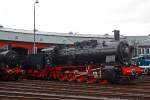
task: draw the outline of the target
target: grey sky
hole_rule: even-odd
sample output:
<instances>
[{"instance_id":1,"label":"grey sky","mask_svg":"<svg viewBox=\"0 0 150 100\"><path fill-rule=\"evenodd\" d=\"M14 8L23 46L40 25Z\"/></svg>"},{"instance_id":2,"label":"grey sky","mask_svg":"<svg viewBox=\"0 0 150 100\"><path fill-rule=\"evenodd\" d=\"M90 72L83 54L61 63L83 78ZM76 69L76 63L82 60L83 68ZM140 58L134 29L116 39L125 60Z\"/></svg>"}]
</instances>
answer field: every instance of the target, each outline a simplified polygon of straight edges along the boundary
<instances>
[{"instance_id":1,"label":"grey sky","mask_svg":"<svg viewBox=\"0 0 150 100\"><path fill-rule=\"evenodd\" d=\"M39 4L37 5L36 6L36 27L37 29L42 31L57 32L70 32L68 31L78 32L82 34L100 34L111 33L113 29L119 29L123 35L146 35L150 34L150 15L149 11L150 7L150 0L39 0ZM6 27L13 28L31 30L33 30L33 4L36 0L0 0L0 24Z\"/></svg>"}]
</instances>

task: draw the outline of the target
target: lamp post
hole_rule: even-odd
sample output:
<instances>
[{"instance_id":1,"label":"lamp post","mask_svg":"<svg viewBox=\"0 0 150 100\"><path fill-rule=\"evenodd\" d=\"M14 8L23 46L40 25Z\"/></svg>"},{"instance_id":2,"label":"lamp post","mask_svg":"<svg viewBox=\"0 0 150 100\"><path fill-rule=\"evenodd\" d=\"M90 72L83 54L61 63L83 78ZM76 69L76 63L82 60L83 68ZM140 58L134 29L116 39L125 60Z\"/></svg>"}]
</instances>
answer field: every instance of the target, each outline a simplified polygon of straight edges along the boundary
<instances>
[{"instance_id":1,"label":"lamp post","mask_svg":"<svg viewBox=\"0 0 150 100\"><path fill-rule=\"evenodd\" d=\"M34 34L34 39L33 50L33 54L36 54L36 49L35 46L36 48L35 37L35 31L36 33L35 24L35 8L36 4L40 3L37 1L39 0L36 0L34 3L34 31L33 29L34 33L33 36Z\"/></svg>"}]
</instances>

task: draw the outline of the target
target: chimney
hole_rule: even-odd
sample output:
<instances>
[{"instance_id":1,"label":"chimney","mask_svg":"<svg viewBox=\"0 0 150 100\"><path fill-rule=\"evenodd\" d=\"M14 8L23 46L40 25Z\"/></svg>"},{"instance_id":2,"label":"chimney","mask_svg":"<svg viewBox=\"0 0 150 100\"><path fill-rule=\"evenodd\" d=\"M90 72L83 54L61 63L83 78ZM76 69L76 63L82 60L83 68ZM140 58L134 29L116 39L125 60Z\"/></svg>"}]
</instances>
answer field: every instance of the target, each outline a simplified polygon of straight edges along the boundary
<instances>
[{"instance_id":1,"label":"chimney","mask_svg":"<svg viewBox=\"0 0 150 100\"><path fill-rule=\"evenodd\" d=\"M117 30L112 31L114 32L114 39L117 41L121 40L120 39L120 32L121 31Z\"/></svg>"}]
</instances>

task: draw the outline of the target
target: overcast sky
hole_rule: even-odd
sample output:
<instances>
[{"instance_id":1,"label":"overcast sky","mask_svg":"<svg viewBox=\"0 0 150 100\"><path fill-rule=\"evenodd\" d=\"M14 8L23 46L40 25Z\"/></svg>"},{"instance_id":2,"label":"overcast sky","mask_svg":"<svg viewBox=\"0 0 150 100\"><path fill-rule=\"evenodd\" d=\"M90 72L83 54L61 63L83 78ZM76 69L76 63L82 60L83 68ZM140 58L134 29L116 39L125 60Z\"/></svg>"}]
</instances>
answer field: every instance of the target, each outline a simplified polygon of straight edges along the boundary
<instances>
[{"instance_id":1,"label":"overcast sky","mask_svg":"<svg viewBox=\"0 0 150 100\"><path fill-rule=\"evenodd\" d=\"M58 32L63 32L61 33L67 32L67 33L71 31L74 32L78 32L81 34L100 34L102 35L106 33L112 34L112 30L116 29L120 30L122 35L146 35L150 34L150 0L39 0L39 4L36 5L36 29L41 30L39 31ZM0 0L0 24L4 26L5 27L12 28L29 30L33 30L33 7L35 0Z\"/></svg>"}]
</instances>

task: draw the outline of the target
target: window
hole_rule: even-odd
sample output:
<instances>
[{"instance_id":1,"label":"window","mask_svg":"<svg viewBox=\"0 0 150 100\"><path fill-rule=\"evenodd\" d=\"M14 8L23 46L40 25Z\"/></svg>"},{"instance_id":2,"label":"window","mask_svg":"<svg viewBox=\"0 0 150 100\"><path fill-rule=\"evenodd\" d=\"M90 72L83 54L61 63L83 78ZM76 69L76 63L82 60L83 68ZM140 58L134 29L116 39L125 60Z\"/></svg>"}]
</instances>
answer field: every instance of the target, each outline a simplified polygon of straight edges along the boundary
<instances>
[{"instance_id":1,"label":"window","mask_svg":"<svg viewBox=\"0 0 150 100\"><path fill-rule=\"evenodd\" d=\"M144 48L142 48L142 53L140 54L144 54L145 52Z\"/></svg>"},{"instance_id":2,"label":"window","mask_svg":"<svg viewBox=\"0 0 150 100\"><path fill-rule=\"evenodd\" d=\"M139 48L138 51L139 54L141 54L141 48Z\"/></svg>"},{"instance_id":3,"label":"window","mask_svg":"<svg viewBox=\"0 0 150 100\"><path fill-rule=\"evenodd\" d=\"M146 50L146 54L149 54L150 52L148 47Z\"/></svg>"}]
</instances>

